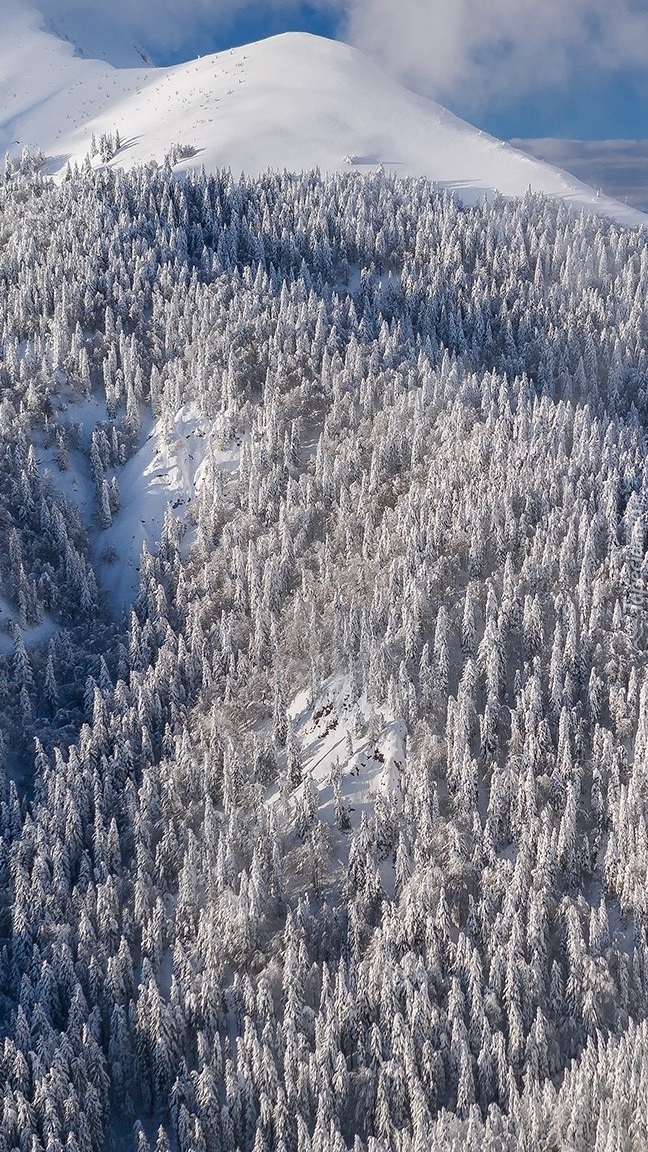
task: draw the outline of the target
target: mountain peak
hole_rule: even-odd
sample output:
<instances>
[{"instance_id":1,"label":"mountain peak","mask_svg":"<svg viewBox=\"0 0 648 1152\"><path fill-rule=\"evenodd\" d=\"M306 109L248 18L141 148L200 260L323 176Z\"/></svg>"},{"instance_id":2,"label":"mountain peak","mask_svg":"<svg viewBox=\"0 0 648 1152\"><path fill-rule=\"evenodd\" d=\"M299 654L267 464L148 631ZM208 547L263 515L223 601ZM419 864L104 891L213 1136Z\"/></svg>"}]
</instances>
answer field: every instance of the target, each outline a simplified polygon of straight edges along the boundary
<instances>
[{"instance_id":1,"label":"mountain peak","mask_svg":"<svg viewBox=\"0 0 648 1152\"><path fill-rule=\"evenodd\" d=\"M647 222L643 214L600 196L574 178L521 153L464 122L434 102L410 92L351 46L305 32L290 32L162 69L144 65L145 52L87 12L72 16L44 0L39 14L28 0L7 0L0 60L0 150L16 152L24 146L41 148L49 158L48 172L63 172L68 161L82 163L92 149L92 138L117 132L123 145L110 162L127 167L143 162L161 162L170 155L184 165L199 163L210 169L226 167L253 175L269 168L338 170L350 164L365 172L381 166L403 175L423 175L456 191L464 201L474 202L496 190L505 195L522 195L529 189L558 196L577 207L596 211L629 225Z\"/></svg>"}]
</instances>

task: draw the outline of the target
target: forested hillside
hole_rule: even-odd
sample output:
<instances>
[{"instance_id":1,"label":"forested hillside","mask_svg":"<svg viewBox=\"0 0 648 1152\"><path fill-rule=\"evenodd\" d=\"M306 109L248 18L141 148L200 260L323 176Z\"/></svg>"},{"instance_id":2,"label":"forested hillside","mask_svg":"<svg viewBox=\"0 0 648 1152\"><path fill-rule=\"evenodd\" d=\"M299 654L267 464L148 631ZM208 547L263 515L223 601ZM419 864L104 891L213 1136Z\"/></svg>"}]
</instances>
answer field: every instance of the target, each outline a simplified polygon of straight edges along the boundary
<instances>
[{"instance_id":1,"label":"forested hillside","mask_svg":"<svg viewBox=\"0 0 648 1152\"><path fill-rule=\"evenodd\" d=\"M6 167L0 193L0 1152L344 1152L644 1150L648 1139L648 667L645 624L648 379L648 237L537 196L465 207L425 181L378 175L267 174L255 181L148 167L129 173L77 170L55 188L28 156ZM126 616L109 592L124 561L120 483L150 442L184 465L187 500L171 499L159 542L141 555L138 593ZM193 418L179 456L178 412Z\"/></svg>"}]
</instances>

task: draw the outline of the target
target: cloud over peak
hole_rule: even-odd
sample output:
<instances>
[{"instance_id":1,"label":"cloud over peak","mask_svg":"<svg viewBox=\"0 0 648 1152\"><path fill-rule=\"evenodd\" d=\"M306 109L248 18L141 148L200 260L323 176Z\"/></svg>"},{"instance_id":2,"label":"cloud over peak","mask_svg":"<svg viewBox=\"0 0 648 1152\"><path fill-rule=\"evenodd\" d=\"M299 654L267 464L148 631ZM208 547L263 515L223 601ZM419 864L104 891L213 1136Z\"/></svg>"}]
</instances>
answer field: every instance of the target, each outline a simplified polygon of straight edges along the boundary
<instances>
[{"instance_id":1,"label":"cloud over peak","mask_svg":"<svg viewBox=\"0 0 648 1152\"><path fill-rule=\"evenodd\" d=\"M463 104L477 107L507 102L511 97L568 85L576 73L587 78L645 66L648 47L648 0L451 0L349 0L348 33L351 40L417 87L439 98L460 97Z\"/></svg>"}]
</instances>

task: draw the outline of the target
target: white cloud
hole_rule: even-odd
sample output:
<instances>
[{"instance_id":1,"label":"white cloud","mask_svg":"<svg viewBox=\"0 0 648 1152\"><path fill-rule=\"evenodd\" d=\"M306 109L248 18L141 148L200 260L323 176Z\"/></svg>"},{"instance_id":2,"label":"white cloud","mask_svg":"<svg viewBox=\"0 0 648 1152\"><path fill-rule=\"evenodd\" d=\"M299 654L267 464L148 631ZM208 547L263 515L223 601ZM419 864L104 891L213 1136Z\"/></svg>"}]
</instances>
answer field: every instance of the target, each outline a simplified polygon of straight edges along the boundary
<instances>
[{"instance_id":1,"label":"white cloud","mask_svg":"<svg viewBox=\"0 0 648 1152\"><path fill-rule=\"evenodd\" d=\"M576 75L599 75L646 65L648 53L648 0L349 0L348 33L350 40L417 87L438 98L460 98L463 105L476 107L507 102L510 98L547 88L565 87Z\"/></svg>"}]
</instances>

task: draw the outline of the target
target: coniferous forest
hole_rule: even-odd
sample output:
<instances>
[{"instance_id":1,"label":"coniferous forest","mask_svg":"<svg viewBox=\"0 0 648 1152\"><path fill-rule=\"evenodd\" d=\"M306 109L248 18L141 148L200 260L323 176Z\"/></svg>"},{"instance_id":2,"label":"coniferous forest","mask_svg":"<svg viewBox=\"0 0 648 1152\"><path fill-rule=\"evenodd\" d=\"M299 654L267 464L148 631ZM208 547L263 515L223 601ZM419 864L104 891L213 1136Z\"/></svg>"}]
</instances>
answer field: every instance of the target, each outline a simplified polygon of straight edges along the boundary
<instances>
[{"instance_id":1,"label":"coniferous forest","mask_svg":"<svg viewBox=\"0 0 648 1152\"><path fill-rule=\"evenodd\" d=\"M256 180L149 166L130 173L82 168L55 187L28 158L5 166L0 195L0 1152L514 1152L644 1152L648 1142L648 636L645 619L648 386L648 237L535 195L466 207L425 181L377 175L268 174ZM188 404L211 431L196 497L167 513L158 545L142 552L137 595L125 613L105 590L118 556L101 542L120 525L120 478L150 434L170 443L177 412Z\"/></svg>"}]
</instances>

